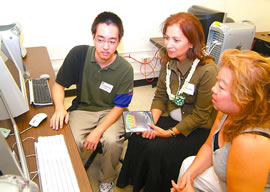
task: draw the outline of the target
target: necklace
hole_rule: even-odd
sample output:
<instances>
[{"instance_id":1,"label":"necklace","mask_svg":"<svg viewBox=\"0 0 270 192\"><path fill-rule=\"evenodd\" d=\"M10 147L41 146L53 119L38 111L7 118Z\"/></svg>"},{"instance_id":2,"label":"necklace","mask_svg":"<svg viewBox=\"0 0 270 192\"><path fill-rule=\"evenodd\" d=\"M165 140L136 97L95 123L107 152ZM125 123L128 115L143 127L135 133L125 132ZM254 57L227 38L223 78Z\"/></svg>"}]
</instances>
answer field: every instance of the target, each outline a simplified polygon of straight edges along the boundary
<instances>
[{"instance_id":1,"label":"necklace","mask_svg":"<svg viewBox=\"0 0 270 192\"><path fill-rule=\"evenodd\" d=\"M180 90L181 80L179 76L179 83L178 90L175 95L171 93L170 85L170 81L171 71L168 67L169 66L169 62L167 63L166 70L166 85L167 93L169 97L169 99L173 101L176 105L181 106L185 105L184 104L185 97L183 93L187 86L190 80L194 73L197 66L200 61L200 60L196 58L193 62L191 69L181 89Z\"/></svg>"}]
</instances>

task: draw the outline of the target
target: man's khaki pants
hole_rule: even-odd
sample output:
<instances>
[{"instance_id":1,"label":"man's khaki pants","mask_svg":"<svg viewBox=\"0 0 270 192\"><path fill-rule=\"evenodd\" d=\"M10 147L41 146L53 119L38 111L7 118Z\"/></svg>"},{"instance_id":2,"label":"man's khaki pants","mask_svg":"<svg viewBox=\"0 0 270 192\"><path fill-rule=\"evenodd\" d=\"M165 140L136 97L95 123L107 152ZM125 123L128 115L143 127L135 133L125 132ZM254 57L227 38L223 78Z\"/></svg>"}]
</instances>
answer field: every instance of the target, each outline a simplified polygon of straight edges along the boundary
<instances>
[{"instance_id":1,"label":"man's khaki pants","mask_svg":"<svg viewBox=\"0 0 270 192\"><path fill-rule=\"evenodd\" d=\"M119 159L122 152L123 147L124 137L120 137L125 134L124 127L122 117L120 117L117 121L104 132L100 139L102 146L102 150L103 152L101 160L101 168L98 173L97 178L98 182L106 183L113 182L117 175L116 171L116 167L119 162ZM107 110L96 112L91 112L79 110L75 110L70 113L70 118L69 123L76 143L82 158L83 162L85 163L91 154L91 151L83 152L83 144L85 139L91 131L95 129L103 121L105 116L111 111Z\"/></svg>"}]
</instances>

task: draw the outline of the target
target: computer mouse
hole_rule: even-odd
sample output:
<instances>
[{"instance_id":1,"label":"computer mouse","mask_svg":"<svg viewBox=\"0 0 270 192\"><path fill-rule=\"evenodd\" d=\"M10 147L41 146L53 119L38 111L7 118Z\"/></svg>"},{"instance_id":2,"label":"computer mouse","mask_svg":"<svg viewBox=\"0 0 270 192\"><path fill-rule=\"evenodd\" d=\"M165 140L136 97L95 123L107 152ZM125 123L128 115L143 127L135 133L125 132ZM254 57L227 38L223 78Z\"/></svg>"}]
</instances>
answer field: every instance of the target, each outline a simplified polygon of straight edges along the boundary
<instances>
[{"instance_id":1,"label":"computer mouse","mask_svg":"<svg viewBox=\"0 0 270 192\"><path fill-rule=\"evenodd\" d=\"M41 74L40 77L40 79L49 79L50 77L50 75L46 74Z\"/></svg>"},{"instance_id":2,"label":"computer mouse","mask_svg":"<svg viewBox=\"0 0 270 192\"><path fill-rule=\"evenodd\" d=\"M42 121L46 119L47 118L47 114L43 113L39 113L37 114L30 120L29 125L33 127L38 127Z\"/></svg>"}]
</instances>

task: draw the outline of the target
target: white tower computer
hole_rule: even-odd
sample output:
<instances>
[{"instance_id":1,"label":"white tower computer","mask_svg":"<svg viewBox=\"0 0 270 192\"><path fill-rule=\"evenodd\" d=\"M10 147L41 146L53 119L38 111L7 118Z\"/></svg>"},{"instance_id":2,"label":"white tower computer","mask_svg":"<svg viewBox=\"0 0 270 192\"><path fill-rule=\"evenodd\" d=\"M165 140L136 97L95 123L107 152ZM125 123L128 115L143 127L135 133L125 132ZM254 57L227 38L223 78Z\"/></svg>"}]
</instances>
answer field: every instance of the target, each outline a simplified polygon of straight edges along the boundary
<instances>
[{"instance_id":1,"label":"white tower computer","mask_svg":"<svg viewBox=\"0 0 270 192\"><path fill-rule=\"evenodd\" d=\"M227 23L213 22L210 27L209 30L207 42L207 47L209 55L214 57L217 64L219 63L220 56L223 51L227 49L229 49L250 50L251 49L255 34L256 30L256 29L255 25L254 25L249 22L233 23Z\"/></svg>"}]
</instances>

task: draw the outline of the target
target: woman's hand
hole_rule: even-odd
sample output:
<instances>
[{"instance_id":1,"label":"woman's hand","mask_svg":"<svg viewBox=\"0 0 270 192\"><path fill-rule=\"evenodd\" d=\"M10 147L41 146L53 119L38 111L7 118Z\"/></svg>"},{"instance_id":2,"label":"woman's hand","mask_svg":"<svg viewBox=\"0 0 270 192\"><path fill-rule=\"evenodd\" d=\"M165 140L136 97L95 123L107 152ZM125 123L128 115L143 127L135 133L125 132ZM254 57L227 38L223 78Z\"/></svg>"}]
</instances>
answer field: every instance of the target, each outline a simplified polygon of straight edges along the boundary
<instances>
[{"instance_id":1,"label":"woman's hand","mask_svg":"<svg viewBox=\"0 0 270 192\"><path fill-rule=\"evenodd\" d=\"M178 180L177 185L173 180L171 181L172 183L173 188L172 186L171 190L173 192L183 191L187 191L189 192L189 191L193 192L194 191L193 186L193 180L190 175L188 171Z\"/></svg>"},{"instance_id":2,"label":"woman's hand","mask_svg":"<svg viewBox=\"0 0 270 192\"><path fill-rule=\"evenodd\" d=\"M141 133L143 138L152 139L154 139L156 135L155 134L154 130L147 130Z\"/></svg>"},{"instance_id":3,"label":"woman's hand","mask_svg":"<svg viewBox=\"0 0 270 192\"><path fill-rule=\"evenodd\" d=\"M186 180L184 182L181 177L180 181L179 179L177 184L172 180L171 182L173 187L171 188L171 192L193 192L195 191L193 187L193 186L192 182L193 183L191 179L186 177L187 178L182 178Z\"/></svg>"},{"instance_id":4,"label":"woman's hand","mask_svg":"<svg viewBox=\"0 0 270 192\"><path fill-rule=\"evenodd\" d=\"M155 134L156 137L171 137L171 135L169 131L167 130L165 130L159 127L152 124L149 124L149 125L153 130Z\"/></svg>"},{"instance_id":5,"label":"woman's hand","mask_svg":"<svg viewBox=\"0 0 270 192\"><path fill-rule=\"evenodd\" d=\"M154 139L156 137L169 137L171 136L170 132L152 124L148 124L152 129L153 130L149 130L142 132L137 132L137 134L142 134L142 137L148 139Z\"/></svg>"}]
</instances>

